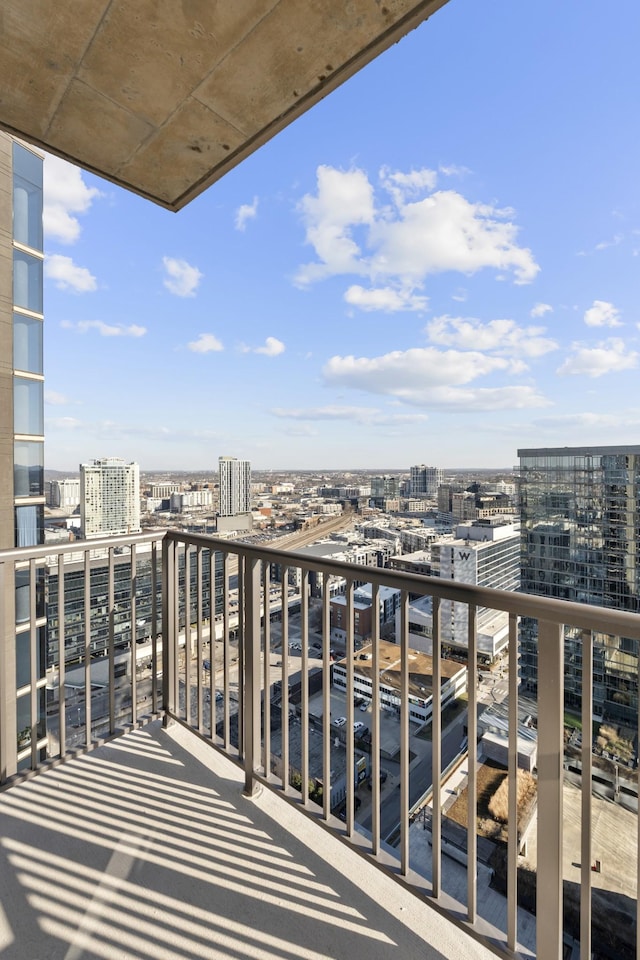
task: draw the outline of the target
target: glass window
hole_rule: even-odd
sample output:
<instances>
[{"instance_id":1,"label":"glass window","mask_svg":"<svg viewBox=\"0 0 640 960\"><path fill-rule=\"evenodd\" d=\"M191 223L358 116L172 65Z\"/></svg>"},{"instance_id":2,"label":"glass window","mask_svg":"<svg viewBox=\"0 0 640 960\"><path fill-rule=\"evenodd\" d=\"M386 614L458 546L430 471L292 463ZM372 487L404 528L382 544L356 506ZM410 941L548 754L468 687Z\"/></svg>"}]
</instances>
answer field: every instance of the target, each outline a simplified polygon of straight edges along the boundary
<instances>
[{"instance_id":1,"label":"glass window","mask_svg":"<svg viewBox=\"0 0 640 960\"><path fill-rule=\"evenodd\" d=\"M14 313L14 368L22 371L39 374L43 374L43 326L42 321Z\"/></svg>"},{"instance_id":2,"label":"glass window","mask_svg":"<svg viewBox=\"0 0 640 960\"><path fill-rule=\"evenodd\" d=\"M44 461L44 444L40 442L26 441L14 441L14 497L42 496L44 492L43 467Z\"/></svg>"},{"instance_id":3,"label":"glass window","mask_svg":"<svg viewBox=\"0 0 640 960\"><path fill-rule=\"evenodd\" d=\"M16 635L16 685L18 689L31 684L31 637L29 631ZM44 627L39 627L36 633L36 648L35 677L38 681L43 675Z\"/></svg>"},{"instance_id":4,"label":"glass window","mask_svg":"<svg viewBox=\"0 0 640 960\"><path fill-rule=\"evenodd\" d=\"M42 158L29 149L14 141L13 146L13 168L14 174L22 178L42 190L43 184L43 162Z\"/></svg>"},{"instance_id":5,"label":"glass window","mask_svg":"<svg viewBox=\"0 0 640 960\"><path fill-rule=\"evenodd\" d=\"M22 547L35 546L41 544L44 538L44 514L42 505L27 505L15 507L15 539L16 547Z\"/></svg>"},{"instance_id":6,"label":"glass window","mask_svg":"<svg viewBox=\"0 0 640 960\"><path fill-rule=\"evenodd\" d=\"M38 258L14 248L14 273L13 277L14 305L39 313L43 312L43 261Z\"/></svg>"},{"instance_id":7,"label":"glass window","mask_svg":"<svg viewBox=\"0 0 640 960\"><path fill-rule=\"evenodd\" d=\"M15 376L14 381L14 430L15 434L43 435L43 382Z\"/></svg>"},{"instance_id":8,"label":"glass window","mask_svg":"<svg viewBox=\"0 0 640 960\"><path fill-rule=\"evenodd\" d=\"M13 183L13 240L38 250L43 250L42 202L42 189L22 178L14 174Z\"/></svg>"}]
</instances>

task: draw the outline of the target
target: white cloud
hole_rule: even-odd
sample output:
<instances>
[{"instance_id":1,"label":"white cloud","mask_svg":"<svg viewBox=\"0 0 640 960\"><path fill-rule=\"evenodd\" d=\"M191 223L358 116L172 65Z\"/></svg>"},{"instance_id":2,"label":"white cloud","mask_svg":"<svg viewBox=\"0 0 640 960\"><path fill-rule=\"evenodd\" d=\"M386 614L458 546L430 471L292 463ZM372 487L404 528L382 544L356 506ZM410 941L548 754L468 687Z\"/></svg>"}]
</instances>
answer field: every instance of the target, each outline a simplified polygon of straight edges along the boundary
<instances>
[{"instance_id":1,"label":"white cloud","mask_svg":"<svg viewBox=\"0 0 640 960\"><path fill-rule=\"evenodd\" d=\"M53 428L69 430L77 429L85 425L81 421L72 417L62 417L58 418L46 418L46 426L49 428Z\"/></svg>"},{"instance_id":2,"label":"white cloud","mask_svg":"<svg viewBox=\"0 0 640 960\"><path fill-rule=\"evenodd\" d=\"M284 343L275 337L268 336L264 345L255 348L254 352L260 354L272 357L278 356L284 352L286 348Z\"/></svg>"},{"instance_id":3,"label":"white cloud","mask_svg":"<svg viewBox=\"0 0 640 960\"><path fill-rule=\"evenodd\" d=\"M44 263L44 276L53 280L58 288L62 290L72 290L79 293L90 292L97 290L97 283L96 279L87 268L77 266L70 257L57 254L53 254L46 257Z\"/></svg>"},{"instance_id":4,"label":"white cloud","mask_svg":"<svg viewBox=\"0 0 640 960\"><path fill-rule=\"evenodd\" d=\"M440 190L419 198L435 186L435 171L424 170L408 173L381 171L382 186L392 197L393 205L375 206L374 188L365 172L356 168L346 172L322 165L317 172L317 194L305 196L299 206L306 229L306 240L314 249L318 260L300 267L295 281L303 286L330 276L353 274L368 277L374 284L386 279L387 283L404 289L420 287L428 275L449 271L472 274L484 268L510 272L518 284L533 281L539 269L530 250L517 244L518 228L512 223L513 211L470 201L453 190Z\"/></svg>"},{"instance_id":5,"label":"white cloud","mask_svg":"<svg viewBox=\"0 0 640 960\"><path fill-rule=\"evenodd\" d=\"M220 340L210 333L201 333L196 341L189 342L187 346L190 351L198 353L221 352L224 348Z\"/></svg>"},{"instance_id":6,"label":"white cloud","mask_svg":"<svg viewBox=\"0 0 640 960\"><path fill-rule=\"evenodd\" d=\"M398 289L391 287L374 288L366 289L360 285L351 285L344 294L345 301L351 305L368 312L373 311L395 312L404 311L423 311L427 309L429 299L423 295L416 294L411 291Z\"/></svg>"},{"instance_id":7,"label":"white cloud","mask_svg":"<svg viewBox=\"0 0 640 960\"><path fill-rule=\"evenodd\" d=\"M539 428L557 430L563 433L581 429L591 430L600 429L618 431L622 428L630 428L637 431L640 426L640 413L622 414L601 414L589 412L572 414L561 414L554 416L539 418L532 421L532 425Z\"/></svg>"},{"instance_id":8,"label":"white cloud","mask_svg":"<svg viewBox=\"0 0 640 960\"><path fill-rule=\"evenodd\" d=\"M392 396L403 402L419 406L444 409L503 409L547 405L547 400L528 386L462 389L460 388L481 376L497 372L517 373L522 371L522 364L503 357L494 357L475 351L462 352L454 350L442 351L429 347L392 352L382 356L371 358L348 356L335 356L328 361L323 370L324 377L330 384L377 394Z\"/></svg>"},{"instance_id":9,"label":"white cloud","mask_svg":"<svg viewBox=\"0 0 640 960\"><path fill-rule=\"evenodd\" d=\"M162 284L172 293L181 297L190 297L195 296L195 292L203 276L199 269L183 260L165 256L162 261L167 275Z\"/></svg>"},{"instance_id":10,"label":"white cloud","mask_svg":"<svg viewBox=\"0 0 640 960\"><path fill-rule=\"evenodd\" d=\"M464 166L452 164L453 165L440 165L438 169L441 174L448 176L464 177L472 173L470 169Z\"/></svg>"},{"instance_id":11,"label":"white cloud","mask_svg":"<svg viewBox=\"0 0 640 960\"><path fill-rule=\"evenodd\" d=\"M595 247L595 251L600 251L606 249L610 247L617 246L621 243L624 238L622 234L617 234L609 240L599 242Z\"/></svg>"},{"instance_id":12,"label":"white cloud","mask_svg":"<svg viewBox=\"0 0 640 960\"><path fill-rule=\"evenodd\" d=\"M317 196L306 194L298 206L306 227L306 242L312 245L320 261L301 267L296 278L297 282L304 285L328 276L347 273L366 274L366 269L360 262L360 248L351 235L354 227L374 222L374 206L373 189L366 174L360 170L343 172L327 166L320 166L317 170Z\"/></svg>"},{"instance_id":13,"label":"white cloud","mask_svg":"<svg viewBox=\"0 0 640 960\"><path fill-rule=\"evenodd\" d=\"M408 173L397 171L392 171L387 167L382 167L379 176L381 184L392 196L396 206L400 207L410 198L418 196L426 190L434 190L437 182L437 171L426 168Z\"/></svg>"},{"instance_id":14,"label":"white cloud","mask_svg":"<svg viewBox=\"0 0 640 960\"><path fill-rule=\"evenodd\" d=\"M51 405L67 405L69 402L68 398L64 395L58 392L51 390L45 390L44 395L44 402Z\"/></svg>"},{"instance_id":15,"label":"white cloud","mask_svg":"<svg viewBox=\"0 0 640 960\"><path fill-rule=\"evenodd\" d=\"M619 311L612 303L599 300L594 300L592 307L587 310L584 315L584 321L587 326L594 327L608 326L613 327L621 326L622 322L619 318Z\"/></svg>"},{"instance_id":16,"label":"white cloud","mask_svg":"<svg viewBox=\"0 0 640 960\"><path fill-rule=\"evenodd\" d=\"M541 356L558 348L558 344L554 340L544 337L545 328L537 326L519 328L513 320L503 319L494 320L484 323L474 318L457 318L444 315L435 318L427 324L425 331L432 342L444 346L450 346L465 350L495 351L503 355L519 355L533 358Z\"/></svg>"},{"instance_id":17,"label":"white cloud","mask_svg":"<svg viewBox=\"0 0 640 960\"><path fill-rule=\"evenodd\" d=\"M553 312L553 308L551 305L544 303L540 302L536 303L530 312L530 316L533 318L538 318L543 316L549 312Z\"/></svg>"},{"instance_id":18,"label":"white cloud","mask_svg":"<svg viewBox=\"0 0 640 960\"><path fill-rule=\"evenodd\" d=\"M43 182L43 223L45 236L69 244L74 243L79 237L81 230L80 224L75 214L87 213L94 198L101 196L101 192L96 187L88 187L83 179L81 169L53 155L47 154L44 161Z\"/></svg>"},{"instance_id":19,"label":"white cloud","mask_svg":"<svg viewBox=\"0 0 640 960\"><path fill-rule=\"evenodd\" d=\"M241 231L245 230L247 221L256 217L258 208L258 197L255 196L252 204L242 204L236 212L235 223L235 229Z\"/></svg>"},{"instance_id":20,"label":"white cloud","mask_svg":"<svg viewBox=\"0 0 640 960\"><path fill-rule=\"evenodd\" d=\"M273 408L270 413L279 418L303 421L354 421L361 424L388 425L414 424L428 420L428 416L424 414L385 414L377 408L341 405L328 405L323 407L301 408Z\"/></svg>"},{"instance_id":21,"label":"white cloud","mask_svg":"<svg viewBox=\"0 0 640 960\"><path fill-rule=\"evenodd\" d=\"M65 329L74 330L83 334L91 330L97 330L100 335L106 337L128 337L139 338L145 335L147 330L144 326L134 325L125 326L121 324L116 325L112 325L99 321L80 321L74 324L70 321L61 321L60 326Z\"/></svg>"},{"instance_id":22,"label":"white cloud","mask_svg":"<svg viewBox=\"0 0 640 960\"><path fill-rule=\"evenodd\" d=\"M579 343L572 343L573 352L558 369L557 373L563 375L583 375L595 378L607 374L636 368L638 363L638 353L634 351L626 352L626 345L622 339L616 338L611 338L600 343L595 347L586 347Z\"/></svg>"}]
</instances>

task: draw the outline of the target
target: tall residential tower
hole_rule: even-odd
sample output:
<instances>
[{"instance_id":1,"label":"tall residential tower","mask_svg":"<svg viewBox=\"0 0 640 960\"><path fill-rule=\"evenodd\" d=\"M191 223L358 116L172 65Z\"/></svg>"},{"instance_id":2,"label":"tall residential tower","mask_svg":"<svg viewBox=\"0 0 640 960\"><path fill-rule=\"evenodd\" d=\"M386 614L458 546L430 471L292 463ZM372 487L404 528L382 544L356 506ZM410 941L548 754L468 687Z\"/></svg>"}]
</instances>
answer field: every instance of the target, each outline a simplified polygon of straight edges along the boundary
<instances>
[{"instance_id":1,"label":"tall residential tower","mask_svg":"<svg viewBox=\"0 0 640 960\"><path fill-rule=\"evenodd\" d=\"M220 532L232 530L244 530L251 529L252 524L251 505L251 466L249 460L242 460L222 455L219 459L219 507L218 528Z\"/></svg>"},{"instance_id":2,"label":"tall residential tower","mask_svg":"<svg viewBox=\"0 0 640 960\"><path fill-rule=\"evenodd\" d=\"M640 446L604 446L598 447L524 449L519 451L522 531L522 592L633 612L640 611ZM637 724L638 666L638 644L626 638L596 635L594 653L594 710L604 717ZM582 642L577 632L566 631L565 638L565 693L567 705L577 707L581 704ZM537 686L537 634L534 622L524 619L521 626L521 672L524 683L534 691Z\"/></svg>"},{"instance_id":3,"label":"tall residential tower","mask_svg":"<svg viewBox=\"0 0 640 960\"><path fill-rule=\"evenodd\" d=\"M118 458L104 458L80 465L80 506L83 535L87 539L140 532L140 498L139 467L137 463L128 463Z\"/></svg>"}]
</instances>

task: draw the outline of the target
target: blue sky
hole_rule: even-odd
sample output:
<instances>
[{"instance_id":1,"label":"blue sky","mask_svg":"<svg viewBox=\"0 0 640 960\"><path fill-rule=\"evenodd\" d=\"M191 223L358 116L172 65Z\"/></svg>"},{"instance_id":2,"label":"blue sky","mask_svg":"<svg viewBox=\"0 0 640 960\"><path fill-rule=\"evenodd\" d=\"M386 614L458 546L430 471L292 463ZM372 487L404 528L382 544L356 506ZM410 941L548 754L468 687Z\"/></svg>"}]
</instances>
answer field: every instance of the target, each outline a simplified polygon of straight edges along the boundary
<instances>
[{"instance_id":1,"label":"blue sky","mask_svg":"<svg viewBox=\"0 0 640 960\"><path fill-rule=\"evenodd\" d=\"M46 467L69 471L93 457L121 456L149 469L215 470L219 454L247 457L256 469L400 468L423 462L444 467L503 467L516 464L518 447L640 442L640 313L639 302L640 234L638 109L640 10L634 0L519 3L512 0L451 0L442 10L176 215L51 157L45 161L45 283Z\"/></svg>"}]
</instances>

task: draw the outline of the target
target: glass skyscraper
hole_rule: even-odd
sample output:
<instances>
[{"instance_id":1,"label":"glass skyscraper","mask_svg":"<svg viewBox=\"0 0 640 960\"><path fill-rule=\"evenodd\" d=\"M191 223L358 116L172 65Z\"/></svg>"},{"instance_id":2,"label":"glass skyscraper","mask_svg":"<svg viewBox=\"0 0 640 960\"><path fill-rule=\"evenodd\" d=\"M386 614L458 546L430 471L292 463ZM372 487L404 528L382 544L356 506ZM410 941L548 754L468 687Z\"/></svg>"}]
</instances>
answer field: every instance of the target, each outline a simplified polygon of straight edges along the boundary
<instances>
[{"instance_id":1,"label":"glass skyscraper","mask_svg":"<svg viewBox=\"0 0 640 960\"><path fill-rule=\"evenodd\" d=\"M520 449L520 496L522 527L522 592L580 602L632 612L640 611L640 446ZM595 639L594 664L594 709L603 717L637 725L638 663L637 643L626 638L598 635ZM565 694L567 707L579 707L581 700L581 638L568 631L565 637ZM534 623L525 619L521 625L521 676L526 687L534 692L537 686L537 637Z\"/></svg>"}]
</instances>

